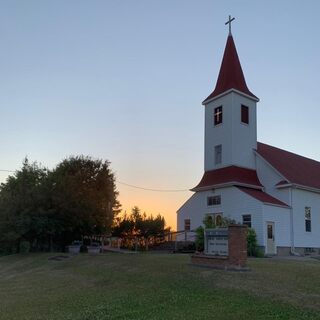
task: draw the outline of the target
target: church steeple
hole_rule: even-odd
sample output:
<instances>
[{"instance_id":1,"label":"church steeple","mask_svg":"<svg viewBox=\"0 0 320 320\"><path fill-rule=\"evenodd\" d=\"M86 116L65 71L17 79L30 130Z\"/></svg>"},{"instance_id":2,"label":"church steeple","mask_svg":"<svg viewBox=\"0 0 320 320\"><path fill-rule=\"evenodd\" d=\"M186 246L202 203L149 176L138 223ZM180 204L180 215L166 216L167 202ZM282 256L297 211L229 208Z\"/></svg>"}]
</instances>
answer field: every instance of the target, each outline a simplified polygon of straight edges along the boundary
<instances>
[{"instance_id":1,"label":"church steeple","mask_svg":"<svg viewBox=\"0 0 320 320\"><path fill-rule=\"evenodd\" d=\"M220 70L215 89L203 102L202 104L206 104L214 98L229 90L234 89L251 97L258 102L260 100L248 89L237 52L233 38L233 37L230 31L229 32Z\"/></svg>"},{"instance_id":2,"label":"church steeple","mask_svg":"<svg viewBox=\"0 0 320 320\"><path fill-rule=\"evenodd\" d=\"M257 147L257 136L256 105L259 99L248 89L233 39L230 25L233 20L230 15L227 23L229 26L229 33L220 70L215 89L204 101L205 108L205 159L204 163L205 171L220 169L224 167L233 166L254 169L256 165L254 151Z\"/></svg>"}]
</instances>

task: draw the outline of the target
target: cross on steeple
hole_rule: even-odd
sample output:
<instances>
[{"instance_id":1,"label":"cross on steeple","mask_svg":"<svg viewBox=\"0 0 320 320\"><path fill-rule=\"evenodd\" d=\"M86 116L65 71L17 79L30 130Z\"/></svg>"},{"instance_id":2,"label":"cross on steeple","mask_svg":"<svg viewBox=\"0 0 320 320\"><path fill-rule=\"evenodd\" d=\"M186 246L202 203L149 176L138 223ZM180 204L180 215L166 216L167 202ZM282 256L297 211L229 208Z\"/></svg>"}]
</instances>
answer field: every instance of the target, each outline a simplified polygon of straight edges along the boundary
<instances>
[{"instance_id":1,"label":"cross on steeple","mask_svg":"<svg viewBox=\"0 0 320 320\"><path fill-rule=\"evenodd\" d=\"M231 22L236 19L234 18L235 17L231 18L231 15L229 15L229 19L225 24L225 25L229 24L229 35L231 35Z\"/></svg>"}]
</instances>

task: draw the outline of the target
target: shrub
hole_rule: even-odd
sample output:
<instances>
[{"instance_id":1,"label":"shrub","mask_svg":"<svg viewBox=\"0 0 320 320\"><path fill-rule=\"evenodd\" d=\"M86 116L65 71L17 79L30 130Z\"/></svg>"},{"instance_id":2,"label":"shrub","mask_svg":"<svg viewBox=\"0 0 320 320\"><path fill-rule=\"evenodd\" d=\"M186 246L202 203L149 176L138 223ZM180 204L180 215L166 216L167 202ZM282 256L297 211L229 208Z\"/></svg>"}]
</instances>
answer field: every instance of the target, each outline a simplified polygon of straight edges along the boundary
<instances>
[{"instance_id":1,"label":"shrub","mask_svg":"<svg viewBox=\"0 0 320 320\"><path fill-rule=\"evenodd\" d=\"M196 250L200 252L203 252L204 250L204 228L201 226L199 226L196 230L196 238L195 242Z\"/></svg>"},{"instance_id":2,"label":"shrub","mask_svg":"<svg viewBox=\"0 0 320 320\"><path fill-rule=\"evenodd\" d=\"M248 228L247 231L247 252L248 256L262 257L263 255L262 251L259 249L257 239L256 233L254 229L250 228Z\"/></svg>"},{"instance_id":3,"label":"shrub","mask_svg":"<svg viewBox=\"0 0 320 320\"><path fill-rule=\"evenodd\" d=\"M24 240L20 242L19 247L19 252L22 253L29 253L30 251L30 243L31 242L27 241Z\"/></svg>"}]
</instances>

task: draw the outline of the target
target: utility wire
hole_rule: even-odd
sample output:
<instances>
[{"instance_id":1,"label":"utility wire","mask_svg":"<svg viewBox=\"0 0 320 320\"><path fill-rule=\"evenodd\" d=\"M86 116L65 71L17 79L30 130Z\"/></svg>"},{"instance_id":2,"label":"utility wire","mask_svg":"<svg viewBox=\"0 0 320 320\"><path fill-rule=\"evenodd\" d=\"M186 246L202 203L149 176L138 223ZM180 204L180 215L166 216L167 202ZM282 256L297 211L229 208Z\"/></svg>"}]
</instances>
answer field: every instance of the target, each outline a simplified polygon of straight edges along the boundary
<instances>
[{"instance_id":1,"label":"utility wire","mask_svg":"<svg viewBox=\"0 0 320 320\"><path fill-rule=\"evenodd\" d=\"M156 189L143 187L130 184L116 180L116 184L117 183L133 188L147 191L158 192L186 192L190 190L188 189ZM0 169L0 172L14 172L16 171L12 170Z\"/></svg>"},{"instance_id":2,"label":"utility wire","mask_svg":"<svg viewBox=\"0 0 320 320\"><path fill-rule=\"evenodd\" d=\"M115 182L132 188L134 188L148 191L159 192L185 192L190 190L188 189L156 189L143 187L130 184L124 183L126 182L117 181Z\"/></svg>"}]
</instances>

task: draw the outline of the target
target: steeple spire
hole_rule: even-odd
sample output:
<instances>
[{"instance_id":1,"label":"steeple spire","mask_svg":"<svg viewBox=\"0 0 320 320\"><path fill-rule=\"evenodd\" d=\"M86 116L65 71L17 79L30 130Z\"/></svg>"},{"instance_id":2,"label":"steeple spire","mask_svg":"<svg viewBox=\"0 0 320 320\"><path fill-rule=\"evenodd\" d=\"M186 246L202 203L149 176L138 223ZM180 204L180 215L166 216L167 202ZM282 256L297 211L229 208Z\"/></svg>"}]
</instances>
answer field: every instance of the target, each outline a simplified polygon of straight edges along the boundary
<instances>
[{"instance_id":1,"label":"steeple spire","mask_svg":"<svg viewBox=\"0 0 320 320\"><path fill-rule=\"evenodd\" d=\"M231 31L231 22L234 20L229 15L229 21L225 23L229 25L229 32L223 57L215 89L203 102L202 104L205 104L212 99L221 94L232 89L239 91L253 98L258 101L259 99L248 89L237 52Z\"/></svg>"}]
</instances>

